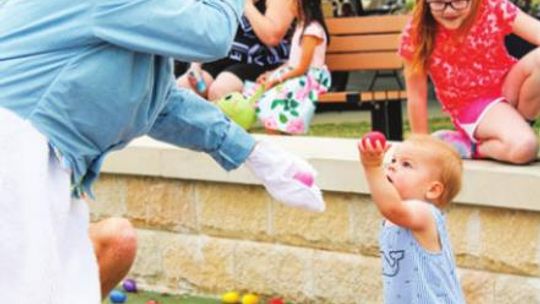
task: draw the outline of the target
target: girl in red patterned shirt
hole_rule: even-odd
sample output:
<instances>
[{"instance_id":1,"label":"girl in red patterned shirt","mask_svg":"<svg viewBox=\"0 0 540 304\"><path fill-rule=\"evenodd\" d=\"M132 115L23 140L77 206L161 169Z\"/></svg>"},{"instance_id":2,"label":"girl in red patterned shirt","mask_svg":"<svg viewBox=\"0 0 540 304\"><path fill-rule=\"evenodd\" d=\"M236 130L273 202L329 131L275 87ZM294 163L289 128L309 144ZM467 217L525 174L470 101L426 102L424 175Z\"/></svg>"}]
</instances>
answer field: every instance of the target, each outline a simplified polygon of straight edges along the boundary
<instances>
[{"instance_id":1,"label":"girl in red patterned shirt","mask_svg":"<svg viewBox=\"0 0 540 304\"><path fill-rule=\"evenodd\" d=\"M414 133L428 133L427 106L427 76L431 78L444 111L450 115L457 131L438 131L434 135L453 144L464 158L490 158L516 164L527 164L536 158L538 151L538 139L531 126L540 111L540 48L534 49L519 61L508 54L504 44L504 37L512 32L536 45L540 45L540 22L519 10L516 6L507 0L418 0L412 18L402 33L399 53L405 60L405 77L407 88L409 120Z\"/></svg>"}]
</instances>

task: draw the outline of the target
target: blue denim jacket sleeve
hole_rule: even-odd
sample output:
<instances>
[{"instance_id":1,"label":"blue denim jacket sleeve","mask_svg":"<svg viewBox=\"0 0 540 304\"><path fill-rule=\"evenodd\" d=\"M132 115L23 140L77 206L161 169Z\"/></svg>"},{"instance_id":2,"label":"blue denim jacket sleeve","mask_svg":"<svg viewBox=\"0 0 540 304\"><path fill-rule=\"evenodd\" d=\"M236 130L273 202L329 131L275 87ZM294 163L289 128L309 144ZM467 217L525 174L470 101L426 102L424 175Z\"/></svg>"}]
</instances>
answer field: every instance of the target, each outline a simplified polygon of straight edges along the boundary
<instances>
[{"instance_id":1,"label":"blue denim jacket sleeve","mask_svg":"<svg viewBox=\"0 0 540 304\"><path fill-rule=\"evenodd\" d=\"M160 113L148 135L155 139L181 147L205 152L226 170L232 170L244 163L255 145L255 139L243 129L226 117L220 109L189 90L173 87L169 96L166 106Z\"/></svg>"},{"instance_id":2,"label":"blue denim jacket sleeve","mask_svg":"<svg viewBox=\"0 0 540 304\"><path fill-rule=\"evenodd\" d=\"M228 53L236 32L239 20L243 12L244 0L107 0L103 1L96 1L92 10L92 31L96 37L113 44L133 51L170 57L185 61L209 61L225 57Z\"/></svg>"}]
</instances>

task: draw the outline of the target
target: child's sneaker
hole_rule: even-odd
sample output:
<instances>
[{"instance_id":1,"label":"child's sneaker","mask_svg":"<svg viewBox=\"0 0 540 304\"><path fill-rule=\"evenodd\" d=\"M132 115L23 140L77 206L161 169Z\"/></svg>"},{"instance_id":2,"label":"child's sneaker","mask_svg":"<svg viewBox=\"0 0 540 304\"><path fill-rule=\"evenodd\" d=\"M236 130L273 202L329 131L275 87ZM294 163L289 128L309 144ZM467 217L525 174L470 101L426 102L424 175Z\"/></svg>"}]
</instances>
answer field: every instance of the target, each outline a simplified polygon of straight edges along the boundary
<instances>
[{"instance_id":1,"label":"child's sneaker","mask_svg":"<svg viewBox=\"0 0 540 304\"><path fill-rule=\"evenodd\" d=\"M246 165L255 176L260 179L267 190L273 198L289 206L303 208L312 211L321 212L325 210L325 204L320 189L313 183L317 172L306 161L279 148L265 141L259 141L246 161Z\"/></svg>"},{"instance_id":2,"label":"child's sneaker","mask_svg":"<svg viewBox=\"0 0 540 304\"><path fill-rule=\"evenodd\" d=\"M451 145L458 153L462 159L471 159L476 158L476 145L468 138L461 132L452 130L440 130L430 134L433 136Z\"/></svg>"}]
</instances>

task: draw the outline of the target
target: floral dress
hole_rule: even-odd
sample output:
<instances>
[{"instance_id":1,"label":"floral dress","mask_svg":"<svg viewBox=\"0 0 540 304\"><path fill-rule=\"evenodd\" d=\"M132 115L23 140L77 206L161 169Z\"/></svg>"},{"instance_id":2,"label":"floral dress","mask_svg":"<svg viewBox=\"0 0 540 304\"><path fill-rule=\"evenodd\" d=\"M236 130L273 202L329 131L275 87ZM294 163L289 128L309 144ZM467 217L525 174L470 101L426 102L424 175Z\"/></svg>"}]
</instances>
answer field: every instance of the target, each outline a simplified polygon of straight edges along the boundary
<instances>
[{"instance_id":1,"label":"floral dress","mask_svg":"<svg viewBox=\"0 0 540 304\"><path fill-rule=\"evenodd\" d=\"M310 67L305 75L289 79L281 83L264 93L258 102L256 111L259 119L266 129L279 131L291 134L303 134L307 133L308 129L316 108L316 105L319 95L328 91L331 83L330 73L324 64L324 57L326 50L326 43L327 39L324 31L322 27L319 23L314 22L306 27L304 34L319 37L324 40L316 48ZM282 75L293 68L300 60L301 53L300 38L303 28L297 27L292 40L291 56L287 65L280 68L273 72L270 78L278 79Z\"/></svg>"}]
</instances>

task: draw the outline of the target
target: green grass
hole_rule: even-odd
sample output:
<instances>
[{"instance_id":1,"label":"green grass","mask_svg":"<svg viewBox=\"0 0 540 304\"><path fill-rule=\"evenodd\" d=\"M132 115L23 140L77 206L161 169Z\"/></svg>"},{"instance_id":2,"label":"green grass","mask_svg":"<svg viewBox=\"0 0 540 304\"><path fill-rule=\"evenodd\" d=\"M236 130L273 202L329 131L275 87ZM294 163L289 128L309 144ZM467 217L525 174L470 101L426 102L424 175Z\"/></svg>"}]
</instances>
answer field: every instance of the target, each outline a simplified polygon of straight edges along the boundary
<instances>
[{"instance_id":1,"label":"green grass","mask_svg":"<svg viewBox=\"0 0 540 304\"><path fill-rule=\"evenodd\" d=\"M144 291L140 291L136 293L125 293L127 296L126 304L146 304L149 300L153 300L158 301L159 304L222 304L221 300L216 297L213 298L209 297L191 296L187 295L181 296L154 292ZM263 304L268 302L269 298L261 296L259 303ZM101 304L108 304L112 303L108 298ZM295 302L287 301L284 303L291 304ZM122 290L120 287L116 290Z\"/></svg>"},{"instance_id":2,"label":"green grass","mask_svg":"<svg viewBox=\"0 0 540 304\"><path fill-rule=\"evenodd\" d=\"M331 137L346 138L360 138L362 135L371 130L371 122L362 121L360 122L352 122L334 123L316 124L312 125L307 136ZM433 118L428 122L432 131L443 129L453 129L453 126L449 118ZM251 130L252 133L265 133L265 130L261 127L256 127ZM404 129L404 135L406 136L410 131L410 126L408 122L405 122ZM540 122L537 121L534 127L538 134L540 131Z\"/></svg>"},{"instance_id":3,"label":"green grass","mask_svg":"<svg viewBox=\"0 0 540 304\"><path fill-rule=\"evenodd\" d=\"M136 293L126 293L127 297L126 304L146 304L148 300L153 300L158 301L159 304L222 304L222 302L217 298L194 296L185 295L183 296L172 295L161 293L152 292L144 291L140 291ZM266 303L269 299L265 297L261 297L259 303ZM112 303L108 298L101 304L108 304ZM295 304L290 301L286 301L285 303L290 304ZM117 290L121 290L120 288Z\"/></svg>"},{"instance_id":4,"label":"green grass","mask_svg":"<svg viewBox=\"0 0 540 304\"><path fill-rule=\"evenodd\" d=\"M311 126L307 136L331 137L346 138L360 138L362 135L371 130L371 123L366 121L361 121L359 122L327 123L323 124L315 124ZM448 118L435 118L430 120L430 126L433 131L441 129L448 129L452 128L452 124ZM265 131L262 127L258 127L251 130L254 133L265 133ZM410 127L407 121L406 123L405 121L404 130L405 135L410 132Z\"/></svg>"}]
</instances>

